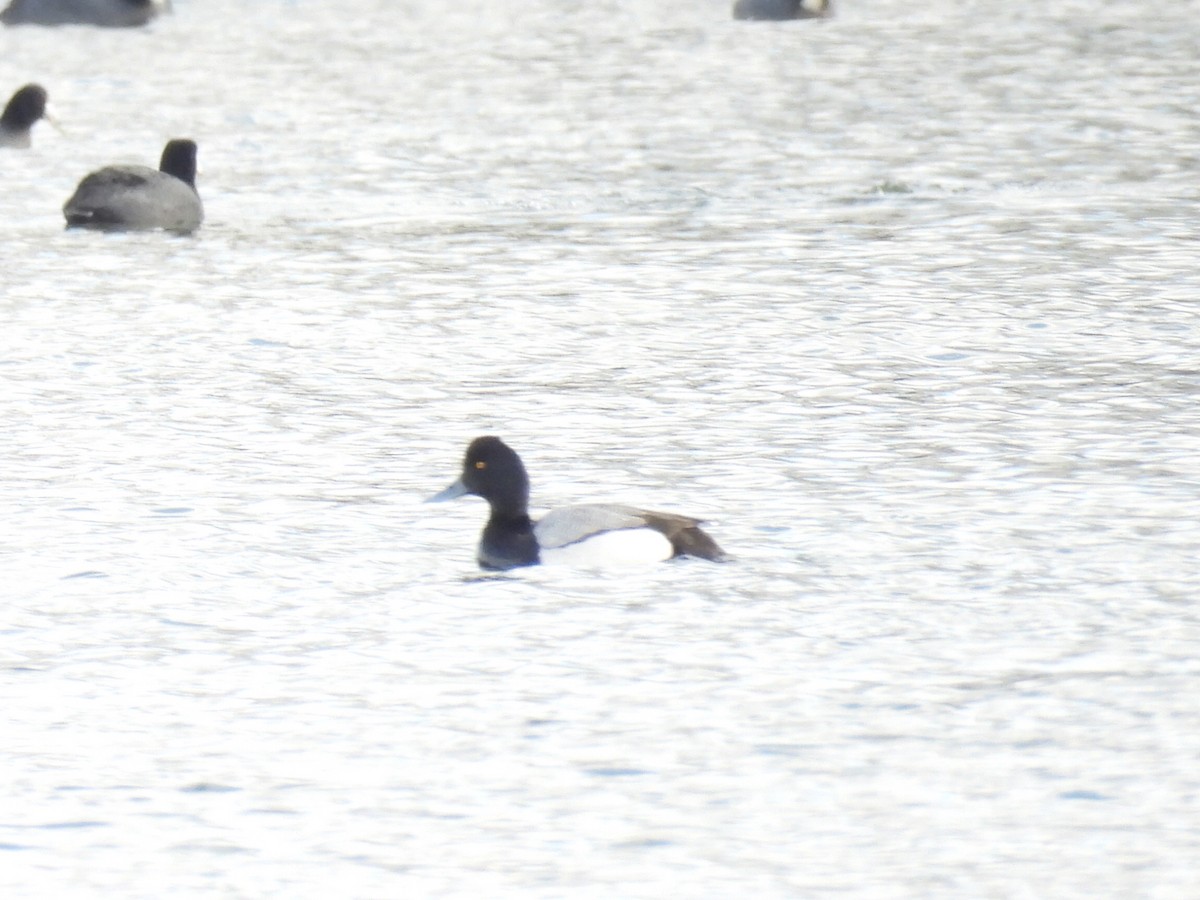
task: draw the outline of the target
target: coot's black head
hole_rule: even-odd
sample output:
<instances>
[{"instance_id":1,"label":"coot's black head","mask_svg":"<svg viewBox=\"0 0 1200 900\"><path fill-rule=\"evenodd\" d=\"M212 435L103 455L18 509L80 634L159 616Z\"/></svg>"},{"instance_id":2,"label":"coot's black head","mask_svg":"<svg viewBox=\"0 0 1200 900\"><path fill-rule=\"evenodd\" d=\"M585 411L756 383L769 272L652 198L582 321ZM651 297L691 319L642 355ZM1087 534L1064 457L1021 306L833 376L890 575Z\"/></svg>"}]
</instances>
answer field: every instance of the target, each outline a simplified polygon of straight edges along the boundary
<instances>
[{"instance_id":1,"label":"coot's black head","mask_svg":"<svg viewBox=\"0 0 1200 900\"><path fill-rule=\"evenodd\" d=\"M529 480L520 457L498 437L486 436L474 439L469 446L464 458L461 476L455 483L429 500L434 501L448 500L466 494L474 494L487 500L494 513L516 516L526 514L529 495Z\"/></svg>"},{"instance_id":2,"label":"coot's black head","mask_svg":"<svg viewBox=\"0 0 1200 900\"><path fill-rule=\"evenodd\" d=\"M38 84L29 84L19 89L12 97L0 117L0 128L10 131L26 131L37 121L45 116L48 96L46 90Z\"/></svg>"},{"instance_id":3,"label":"coot's black head","mask_svg":"<svg viewBox=\"0 0 1200 900\"><path fill-rule=\"evenodd\" d=\"M161 157L159 169L163 173L171 175L183 181L194 188L196 171L197 155L197 146L194 141L186 139L173 139L166 144Z\"/></svg>"}]
</instances>

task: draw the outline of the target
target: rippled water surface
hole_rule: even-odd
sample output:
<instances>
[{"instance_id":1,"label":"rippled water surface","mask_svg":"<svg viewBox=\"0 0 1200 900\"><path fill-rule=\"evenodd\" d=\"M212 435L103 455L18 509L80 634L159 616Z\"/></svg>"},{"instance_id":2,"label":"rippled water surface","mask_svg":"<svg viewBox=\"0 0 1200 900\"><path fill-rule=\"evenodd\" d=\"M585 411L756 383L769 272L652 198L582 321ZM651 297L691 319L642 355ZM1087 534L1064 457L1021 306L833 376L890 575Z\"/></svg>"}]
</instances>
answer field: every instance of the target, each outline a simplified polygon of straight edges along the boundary
<instances>
[{"instance_id":1,"label":"rippled water surface","mask_svg":"<svg viewBox=\"0 0 1200 900\"><path fill-rule=\"evenodd\" d=\"M485 897L1194 896L1200 872L1197 562L1200 555L1200 237L1200 9L1193 0L1055 3L844 1L829 23L733 23L725 0L434 4L431 0L176 0L176 14L141 32L22 28L0 31L0 93L35 79L48 87L62 130L39 124L31 152L0 151L0 379L3 762L0 887L5 896ZM422 505L454 476L467 441L498 433L523 454L542 504L611 498L703 516L735 563L687 561L624 573L545 568L481 579L472 560L484 504ZM194 238L64 232L59 208L84 173L109 161L155 163L164 140L196 138L208 221Z\"/></svg>"}]
</instances>

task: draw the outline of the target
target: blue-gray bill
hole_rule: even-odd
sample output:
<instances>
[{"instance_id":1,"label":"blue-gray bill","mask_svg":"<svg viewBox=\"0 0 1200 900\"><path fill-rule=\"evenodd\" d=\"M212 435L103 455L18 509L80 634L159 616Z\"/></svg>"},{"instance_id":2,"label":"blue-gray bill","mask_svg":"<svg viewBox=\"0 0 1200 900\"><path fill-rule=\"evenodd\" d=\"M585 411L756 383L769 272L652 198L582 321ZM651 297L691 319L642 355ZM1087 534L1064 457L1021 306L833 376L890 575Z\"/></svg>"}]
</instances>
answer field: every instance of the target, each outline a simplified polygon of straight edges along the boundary
<instances>
[{"instance_id":1,"label":"blue-gray bill","mask_svg":"<svg viewBox=\"0 0 1200 900\"><path fill-rule=\"evenodd\" d=\"M442 502L458 498L468 493L468 489L461 479L459 479L441 491L427 498L424 502L429 503Z\"/></svg>"}]
</instances>

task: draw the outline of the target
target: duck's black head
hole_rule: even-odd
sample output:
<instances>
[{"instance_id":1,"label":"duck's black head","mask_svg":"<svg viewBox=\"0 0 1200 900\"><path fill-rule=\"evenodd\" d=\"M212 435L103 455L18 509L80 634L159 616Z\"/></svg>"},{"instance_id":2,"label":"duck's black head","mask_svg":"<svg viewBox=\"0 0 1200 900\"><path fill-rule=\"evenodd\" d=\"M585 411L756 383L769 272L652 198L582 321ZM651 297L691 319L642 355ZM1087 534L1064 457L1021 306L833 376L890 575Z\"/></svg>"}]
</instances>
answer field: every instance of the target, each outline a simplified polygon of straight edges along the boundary
<instances>
[{"instance_id":1,"label":"duck's black head","mask_svg":"<svg viewBox=\"0 0 1200 900\"><path fill-rule=\"evenodd\" d=\"M483 497L497 511L513 514L525 514L527 507L530 488L527 473L519 455L496 436L484 436L473 439L465 455L460 479L467 492Z\"/></svg>"},{"instance_id":2,"label":"duck's black head","mask_svg":"<svg viewBox=\"0 0 1200 900\"><path fill-rule=\"evenodd\" d=\"M498 437L484 436L472 440L464 457L461 475L453 484L429 499L430 502L439 502L470 494L480 496L489 503L493 517L526 519L529 494L529 480L519 456Z\"/></svg>"}]
</instances>

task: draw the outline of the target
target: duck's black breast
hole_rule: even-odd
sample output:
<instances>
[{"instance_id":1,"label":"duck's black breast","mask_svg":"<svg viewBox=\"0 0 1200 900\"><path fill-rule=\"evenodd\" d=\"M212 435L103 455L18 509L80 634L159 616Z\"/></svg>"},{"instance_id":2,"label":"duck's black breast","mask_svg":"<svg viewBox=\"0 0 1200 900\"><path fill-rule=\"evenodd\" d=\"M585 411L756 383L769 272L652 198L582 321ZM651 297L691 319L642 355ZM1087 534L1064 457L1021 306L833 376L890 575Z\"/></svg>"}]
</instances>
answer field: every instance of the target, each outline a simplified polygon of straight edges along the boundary
<instances>
[{"instance_id":1,"label":"duck's black breast","mask_svg":"<svg viewBox=\"0 0 1200 900\"><path fill-rule=\"evenodd\" d=\"M530 518L526 515L514 517L500 517L493 515L485 526L477 552L477 561L483 569L502 570L539 564L540 560L539 546Z\"/></svg>"}]
</instances>

